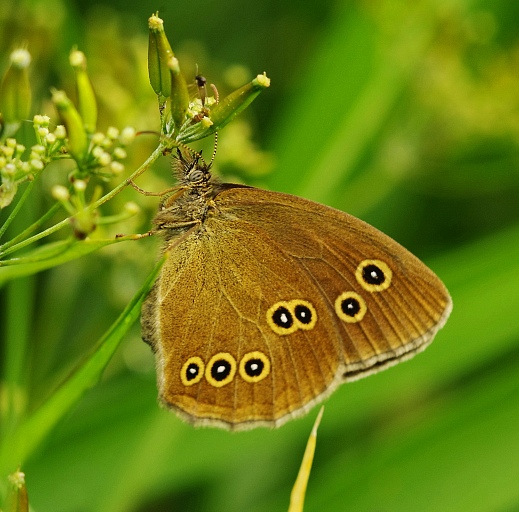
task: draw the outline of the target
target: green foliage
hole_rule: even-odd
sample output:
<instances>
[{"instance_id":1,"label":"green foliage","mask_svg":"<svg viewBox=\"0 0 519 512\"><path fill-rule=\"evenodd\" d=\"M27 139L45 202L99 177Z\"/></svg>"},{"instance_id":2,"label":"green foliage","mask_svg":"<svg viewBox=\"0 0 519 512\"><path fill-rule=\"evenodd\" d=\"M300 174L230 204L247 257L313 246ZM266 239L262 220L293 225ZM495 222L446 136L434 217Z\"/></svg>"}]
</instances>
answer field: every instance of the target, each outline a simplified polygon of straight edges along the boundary
<instances>
[{"instance_id":1,"label":"green foliage","mask_svg":"<svg viewBox=\"0 0 519 512\"><path fill-rule=\"evenodd\" d=\"M196 73L195 62L223 96L265 69L273 79L273 87L221 133L215 167L227 178L302 195L348 211L379 227L425 260L445 282L455 301L452 316L431 347L412 361L338 390L326 403L304 510L477 511L513 510L519 507L518 367L519 363L519 158L519 49L517 6L512 0L478 3L469 0L342 2L284 2L273 9L260 2L251 3L247 18L235 18L244 6L233 0L222 6L176 5L161 15L188 84ZM75 402L98 377L107 360L94 365L97 343L130 302L133 316L143 284L154 268L157 242L153 238L114 244L115 234L147 231L158 200L123 186L132 170L148 169L138 180L145 190L163 190L171 186L168 159L159 159L156 136L141 136L128 150L124 173L92 176L83 203L68 203L75 213L82 204L100 212L86 241L79 242L51 191L73 171L70 159L49 158L47 134L23 130L16 135L27 149L42 144L45 169L38 180L18 182L16 200L2 214L0 224L10 221L3 240L15 240L5 257L12 264L1 267L0 334L0 432L5 443L22 424L28 437L23 467L30 503L37 511L249 510L287 510L290 492L316 412L274 431L262 430L233 434L216 430L195 430L157 406L153 357L134 326L111 358L100 382ZM80 44L89 61L88 72L99 103L98 129L108 134L108 126L135 126L138 131L161 130L156 98L147 78L147 12L129 15L132 5L78 3L77 13L67 3L58 1L0 5L0 72L5 72L13 45L23 41L32 56L31 83L39 76L32 102L49 114L49 87L61 86L75 103L68 55L73 44ZM142 213L107 224L100 221L119 216L128 200L138 202ZM236 61L255 69L242 81ZM18 462L5 457L3 471L14 472ZM266 152L250 141L251 125ZM38 169L23 168L24 152L16 172L36 173ZM76 369L89 378L65 380ZM63 382L75 399L60 396ZM28 239L41 246L17 245ZM49 134L59 121L52 119Z\"/></svg>"}]
</instances>

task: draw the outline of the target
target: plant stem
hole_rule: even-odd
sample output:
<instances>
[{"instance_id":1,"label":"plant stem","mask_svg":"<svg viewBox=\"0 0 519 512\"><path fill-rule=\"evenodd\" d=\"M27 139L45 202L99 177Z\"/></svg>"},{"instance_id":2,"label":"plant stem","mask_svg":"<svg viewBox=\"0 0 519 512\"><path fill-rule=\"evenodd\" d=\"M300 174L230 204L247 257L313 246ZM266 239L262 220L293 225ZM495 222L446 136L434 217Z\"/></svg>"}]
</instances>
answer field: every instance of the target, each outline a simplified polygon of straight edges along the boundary
<instances>
[{"instance_id":1,"label":"plant stem","mask_svg":"<svg viewBox=\"0 0 519 512\"><path fill-rule=\"evenodd\" d=\"M16 236L0 247L4 250L0 251L0 256L2 256L9 253L8 249L13 246L24 240L24 238L37 229L42 225L50 218L60 209L61 205L60 203L55 203L47 212L36 221Z\"/></svg>"},{"instance_id":2,"label":"plant stem","mask_svg":"<svg viewBox=\"0 0 519 512\"><path fill-rule=\"evenodd\" d=\"M105 195L84 209L89 209L94 210L114 197L126 187L135 179L147 170L164 152L173 143L161 142L144 163L125 180L115 187ZM67 217L66 219L35 235L9 247L0 253L0 257L7 255L23 248L43 238L52 234L69 225L72 217ZM23 232L26 233L33 229L48 217L50 210L39 221ZM61 206L57 203L57 207Z\"/></svg>"},{"instance_id":3,"label":"plant stem","mask_svg":"<svg viewBox=\"0 0 519 512\"><path fill-rule=\"evenodd\" d=\"M0 240L22 207L24 203L31 191L34 186L35 181L34 180L28 183L30 184L26 188L23 194L12 211L9 216L4 223L0 228Z\"/></svg>"}]
</instances>

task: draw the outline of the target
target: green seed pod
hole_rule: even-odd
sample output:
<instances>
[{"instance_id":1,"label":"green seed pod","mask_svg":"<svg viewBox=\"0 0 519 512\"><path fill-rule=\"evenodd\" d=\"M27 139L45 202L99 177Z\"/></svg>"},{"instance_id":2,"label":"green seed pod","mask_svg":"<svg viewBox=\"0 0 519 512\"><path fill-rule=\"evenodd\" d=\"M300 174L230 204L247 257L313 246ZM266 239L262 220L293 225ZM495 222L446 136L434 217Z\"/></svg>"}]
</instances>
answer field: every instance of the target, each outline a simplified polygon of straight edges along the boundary
<instances>
[{"instance_id":1,"label":"green seed pod","mask_svg":"<svg viewBox=\"0 0 519 512\"><path fill-rule=\"evenodd\" d=\"M166 98L170 97L171 93L171 76L168 62L174 55L168 40L164 32L163 21L156 13L148 19L149 34L148 57L148 68L150 83L153 89L158 96L161 102Z\"/></svg>"},{"instance_id":2,"label":"green seed pod","mask_svg":"<svg viewBox=\"0 0 519 512\"><path fill-rule=\"evenodd\" d=\"M216 130L220 129L224 126L243 110L258 96L261 91L270 86L270 79L264 74L257 76L249 83L238 89L226 97L217 105L211 111L210 117L214 124Z\"/></svg>"},{"instance_id":3,"label":"green seed pod","mask_svg":"<svg viewBox=\"0 0 519 512\"><path fill-rule=\"evenodd\" d=\"M82 161L86 153L88 146L88 141L82 118L64 91L54 90L52 93L52 100L55 105L63 125L65 126L68 137L68 142L67 146L70 153L78 164Z\"/></svg>"},{"instance_id":4,"label":"green seed pod","mask_svg":"<svg viewBox=\"0 0 519 512\"><path fill-rule=\"evenodd\" d=\"M177 141L186 143L201 139L221 129L242 111L258 96L261 91L270 86L270 80L264 73L254 78L252 81L238 89L226 97L211 109L209 116L210 123L207 121L188 126L178 135Z\"/></svg>"},{"instance_id":5,"label":"green seed pod","mask_svg":"<svg viewBox=\"0 0 519 512\"><path fill-rule=\"evenodd\" d=\"M180 70L178 59L172 56L168 62L168 66L171 73L171 91L170 108L172 117L177 130L181 127L185 120L187 110L189 106L189 94L187 84Z\"/></svg>"},{"instance_id":6,"label":"green seed pod","mask_svg":"<svg viewBox=\"0 0 519 512\"><path fill-rule=\"evenodd\" d=\"M91 134L95 132L97 121L97 104L93 88L89 77L87 73L87 63L86 58L83 52L74 49L70 54L69 61L75 72L77 96L79 110L86 132Z\"/></svg>"}]
</instances>

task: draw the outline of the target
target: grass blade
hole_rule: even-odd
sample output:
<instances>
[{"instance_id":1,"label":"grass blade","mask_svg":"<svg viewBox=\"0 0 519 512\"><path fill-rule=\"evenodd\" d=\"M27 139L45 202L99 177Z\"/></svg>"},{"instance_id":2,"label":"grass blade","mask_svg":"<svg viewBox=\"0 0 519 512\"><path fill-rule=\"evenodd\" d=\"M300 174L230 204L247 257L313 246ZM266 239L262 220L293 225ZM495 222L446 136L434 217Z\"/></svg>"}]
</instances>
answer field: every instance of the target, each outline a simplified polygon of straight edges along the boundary
<instances>
[{"instance_id":1,"label":"grass blade","mask_svg":"<svg viewBox=\"0 0 519 512\"><path fill-rule=\"evenodd\" d=\"M319 425L324 411L324 407L321 407L310 434L305 451L301 465L296 481L292 490L289 508L288 512L303 512L305 494L315 452L317 431Z\"/></svg>"}]
</instances>

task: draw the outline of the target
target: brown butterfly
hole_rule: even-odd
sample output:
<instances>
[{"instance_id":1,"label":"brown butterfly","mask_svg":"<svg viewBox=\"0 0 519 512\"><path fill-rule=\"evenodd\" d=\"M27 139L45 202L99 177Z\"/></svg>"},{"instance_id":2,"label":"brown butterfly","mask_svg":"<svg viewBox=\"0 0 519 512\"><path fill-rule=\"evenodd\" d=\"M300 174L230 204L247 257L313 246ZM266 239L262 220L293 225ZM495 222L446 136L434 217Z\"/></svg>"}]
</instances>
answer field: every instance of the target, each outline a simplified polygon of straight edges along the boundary
<instances>
[{"instance_id":1,"label":"brown butterfly","mask_svg":"<svg viewBox=\"0 0 519 512\"><path fill-rule=\"evenodd\" d=\"M450 315L452 303L447 289L433 272L399 244L370 225L343 212L295 196L217 181L200 155L178 151L175 167L180 186L164 200L154 221L157 230L165 235L164 250L170 254L142 310L142 334L156 354L159 394L162 402L192 424L222 427L235 430L264 426L276 427L307 412L342 383L362 378L408 359L426 348Z\"/></svg>"}]
</instances>

